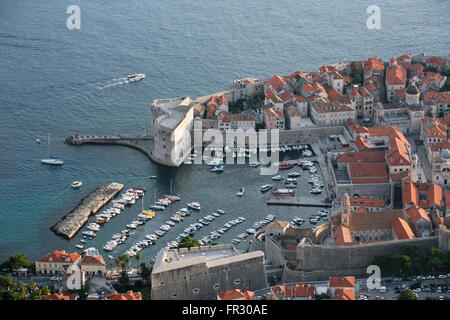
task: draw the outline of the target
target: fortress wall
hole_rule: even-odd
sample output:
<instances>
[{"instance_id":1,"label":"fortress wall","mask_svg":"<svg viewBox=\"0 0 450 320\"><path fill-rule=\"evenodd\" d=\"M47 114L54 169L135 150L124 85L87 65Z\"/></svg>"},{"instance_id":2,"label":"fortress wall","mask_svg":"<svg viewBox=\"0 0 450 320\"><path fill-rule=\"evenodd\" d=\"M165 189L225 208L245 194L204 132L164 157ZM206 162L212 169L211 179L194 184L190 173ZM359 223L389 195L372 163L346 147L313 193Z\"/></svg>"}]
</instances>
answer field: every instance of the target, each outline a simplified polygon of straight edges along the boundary
<instances>
[{"instance_id":1,"label":"fortress wall","mask_svg":"<svg viewBox=\"0 0 450 320\"><path fill-rule=\"evenodd\" d=\"M267 282L264 267L264 254L258 256L239 261L232 261L225 263L208 267L207 263L200 263L162 272L156 274L152 274L152 299L158 300L165 299L190 299L195 300L216 299L217 293L228 290L238 288L242 290L257 290L267 287Z\"/></svg>"},{"instance_id":2,"label":"fortress wall","mask_svg":"<svg viewBox=\"0 0 450 320\"><path fill-rule=\"evenodd\" d=\"M439 249L446 251L450 251L450 230L445 227L441 227L438 229L439 243Z\"/></svg>"}]
</instances>

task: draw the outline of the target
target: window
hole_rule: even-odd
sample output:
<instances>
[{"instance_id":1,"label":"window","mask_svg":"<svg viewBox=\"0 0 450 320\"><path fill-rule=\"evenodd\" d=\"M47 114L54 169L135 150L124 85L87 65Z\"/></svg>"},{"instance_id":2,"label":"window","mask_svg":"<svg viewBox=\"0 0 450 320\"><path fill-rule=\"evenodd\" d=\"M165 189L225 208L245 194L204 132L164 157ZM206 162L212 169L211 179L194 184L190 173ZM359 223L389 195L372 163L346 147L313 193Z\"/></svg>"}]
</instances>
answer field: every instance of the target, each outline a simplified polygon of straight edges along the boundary
<instances>
[{"instance_id":1,"label":"window","mask_svg":"<svg viewBox=\"0 0 450 320\"><path fill-rule=\"evenodd\" d=\"M217 283L212 287L216 290L219 289L220 285L221 284Z\"/></svg>"},{"instance_id":2,"label":"window","mask_svg":"<svg viewBox=\"0 0 450 320\"><path fill-rule=\"evenodd\" d=\"M239 285L240 283L240 279L236 279L235 281L234 279L234 283L235 285Z\"/></svg>"},{"instance_id":3,"label":"window","mask_svg":"<svg viewBox=\"0 0 450 320\"><path fill-rule=\"evenodd\" d=\"M193 288L193 293L195 294L199 294L200 290L199 288L195 288L194 290Z\"/></svg>"}]
</instances>

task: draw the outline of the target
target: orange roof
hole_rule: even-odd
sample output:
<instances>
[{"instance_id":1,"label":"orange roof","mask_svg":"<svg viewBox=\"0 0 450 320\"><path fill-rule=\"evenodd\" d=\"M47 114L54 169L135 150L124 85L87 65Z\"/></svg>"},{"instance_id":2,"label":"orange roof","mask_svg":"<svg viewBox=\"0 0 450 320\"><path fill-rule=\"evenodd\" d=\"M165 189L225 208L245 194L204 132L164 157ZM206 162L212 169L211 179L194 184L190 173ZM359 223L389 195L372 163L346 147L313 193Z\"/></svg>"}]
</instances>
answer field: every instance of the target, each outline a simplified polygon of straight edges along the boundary
<instances>
[{"instance_id":1,"label":"orange roof","mask_svg":"<svg viewBox=\"0 0 450 320\"><path fill-rule=\"evenodd\" d=\"M406 79L407 73L405 69L403 67L399 66L391 66L386 69L386 81L388 85L405 85L406 83Z\"/></svg>"},{"instance_id":2,"label":"orange roof","mask_svg":"<svg viewBox=\"0 0 450 320\"><path fill-rule=\"evenodd\" d=\"M445 91L443 92L432 92L424 93L423 97L424 101L428 101L431 100L436 101L443 104L450 104L450 91Z\"/></svg>"},{"instance_id":3,"label":"orange roof","mask_svg":"<svg viewBox=\"0 0 450 320\"><path fill-rule=\"evenodd\" d=\"M228 106L228 100L226 96L224 95L222 95L217 98L217 102L218 106L224 105Z\"/></svg>"},{"instance_id":4,"label":"orange roof","mask_svg":"<svg viewBox=\"0 0 450 320\"><path fill-rule=\"evenodd\" d=\"M407 182L403 184L402 192L403 198L403 203L406 204L415 204L415 205L419 204L419 191L417 187L414 183L410 182Z\"/></svg>"},{"instance_id":5,"label":"orange roof","mask_svg":"<svg viewBox=\"0 0 450 320\"><path fill-rule=\"evenodd\" d=\"M387 181L388 173L386 164L382 162L368 163L362 162L364 163L349 163L349 174L351 179L364 178L386 178Z\"/></svg>"},{"instance_id":6,"label":"orange roof","mask_svg":"<svg viewBox=\"0 0 450 320\"><path fill-rule=\"evenodd\" d=\"M410 60L411 62L412 56L411 54L405 54L403 55L402 55L398 57L397 58L398 61Z\"/></svg>"},{"instance_id":7,"label":"orange roof","mask_svg":"<svg viewBox=\"0 0 450 320\"><path fill-rule=\"evenodd\" d=\"M309 284L307 285L301 284L303 285L294 284L296 285L288 286L280 285L271 287L271 292L274 294L282 294L286 297L289 297L294 298L299 297L315 299L315 288Z\"/></svg>"},{"instance_id":8,"label":"orange roof","mask_svg":"<svg viewBox=\"0 0 450 320\"><path fill-rule=\"evenodd\" d=\"M254 300L254 292L252 291L244 291L244 292L239 289L234 289L232 290L228 290L224 292L219 293L218 295L221 301L222 300Z\"/></svg>"},{"instance_id":9,"label":"orange roof","mask_svg":"<svg viewBox=\"0 0 450 320\"><path fill-rule=\"evenodd\" d=\"M425 210L421 208L417 205L414 205L406 210L406 212L408 215L411 221L414 223L421 219L431 222L431 221Z\"/></svg>"},{"instance_id":10,"label":"orange roof","mask_svg":"<svg viewBox=\"0 0 450 320\"><path fill-rule=\"evenodd\" d=\"M134 292L131 290L126 293L120 294L116 292L115 293L104 296L109 300L142 300L142 294L139 292Z\"/></svg>"},{"instance_id":11,"label":"orange roof","mask_svg":"<svg viewBox=\"0 0 450 320\"><path fill-rule=\"evenodd\" d=\"M106 264L102 256L100 256L84 255L81 263L83 265L89 265L102 266L106 266Z\"/></svg>"},{"instance_id":12,"label":"orange roof","mask_svg":"<svg viewBox=\"0 0 450 320\"><path fill-rule=\"evenodd\" d=\"M399 217L398 217L390 222L393 230L396 235L397 239L402 240L407 239L411 239L415 238L413 231L405 220Z\"/></svg>"},{"instance_id":13,"label":"orange roof","mask_svg":"<svg viewBox=\"0 0 450 320\"><path fill-rule=\"evenodd\" d=\"M347 276L345 277L330 277L329 283L329 287L338 288L354 288L355 286L355 277L353 276Z\"/></svg>"},{"instance_id":14,"label":"orange roof","mask_svg":"<svg viewBox=\"0 0 450 320\"><path fill-rule=\"evenodd\" d=\"M337 162L340 163L350 163L369 162L373 163L374 162L379 162L384 163L385 160L384 155L384 151L359 151L357 152L348 152L341 154L340 153L337 157Z\"/></svg>"},{"instance_id":15,"label":"orange roof","mask_svg":"<svg viewBox=\"0 0 450 320\"><path fill-rule=\"evenodd\" d=\"M353 290L351 289L341 289L339 288L335 290L335 295L334 299L337 300L355 300L355 295Z\"/></svg>"},{"instance_id":16,"label":"orange roof","mask_svg":"<svg viewBox=\"0 0 450 320\"><path fill-rule=\"evenodd\" d=\"M371 147L367 140L361 137L362 136L357 136L357 137L354 142L355 146L357 149L358 150L366 149L370 149ZM383 155L384 157L384 154Z\"/></svg>"},{"instance_id":17,"label":"orange roof","mask_svg":"<svg viewBox=\"0 0 450 320\"><path fill-rule=\"evenodd\" d=\"M303 89L306 91L310 91L308 92L314 91L314 87L309 83L308 82L303 85Z\"/></svg>"},{"instance_id":18,"label":"orange roof","mask_svg":"<svg viewBox=\"0 0 450 320\"><path fill-rule=\"evenodd\" d=\"M351 197L350 200L350 204L353 206L371 207L375 207L382 208L386 207L386 200L378 198L366 197Z\"/></svg>"},{"instance_id":19,"label":"orange roof","mask_svg":"<svg viewBox=\"0 0 450 320\"><path fill-rule=\"evenodd\" d=\"M62 294L58 294L54 293L55 294L49 294L42 297L42 300L69 300L69 296L66 296Z\"/></svg>"},{"instance_id":20,"label":"orange roof","mask_svg":"<svg viewBox=\"0 0 450 320\"><path fill-rule=\"evenodd\" d=\"M284 79L280 76L278 75L274 75L273 77L266 81L265 85L267 84L277 91L283 87L286 83Z\"/></svg>"},{"instance_id":21,"label":"orange roof","mask_svg":"<svg viewBox=\"0 0 450 320\"><path fill-rule=\"evenodd\" d=\"M450 208L450 190L446 190L445 193L445 205L446 209Z\"/></svg>"},{"instance_id":22,"label":"orange roof","mask_svg":"<svg viewBox=\"0 0 450 320\"><path fill-rule=\"evenodd\" d=\"M45 262L64 263L74 263L82 256L75 252L73 253L67 253L63 250L61 251L54 251L50 254L48 254L43 258L42 258L36 261L39 262Z\"/></svg>"},{"instance_id":23,"label":"orange roof","mask_svg":"<svg viewBox=\"0 0 450 320\"><path fill-rule=\"evenodd\" d=\"M443 66L445 65L441 58L437 57L438 56L434 56L429 59L425 61L427 62L425 63L430 64L436 66Z\"/></svg>"},{"instance_id":24,"label":"orange roof","mask_svg":"<svg viewBox=\"0 0 450 320\"><path fill-rule=\"evenodd\" d=\"M338 225L340 226L335 227L333 231L334 241L335 246L340 246L352 243L352 240L350 230L346 227L342 225Z\"/></svg>"},{"instance_id":25,"label":"orange roof","mask_svg":"<svg viewBox=\"0 0 450 320\"><path fill-rule=\"evenodd\" d=\"M434 184L433 184L428 188L427 193L428 191L428 206L431 207L435 206L440 207L444 206L443 205L442 196L442 190L441 186Z\"/></svg>"},{"instance_id":26,"label":"orange roof","mask_svg":"<svg viewBox=\"0 0 450 320\"><path fill-rule=\"evenodd\" d=\"M206 102L207 106L208 105L212 103L217 104L217 97L214 95L210 97Z\"/></svg>"}]
</instances>

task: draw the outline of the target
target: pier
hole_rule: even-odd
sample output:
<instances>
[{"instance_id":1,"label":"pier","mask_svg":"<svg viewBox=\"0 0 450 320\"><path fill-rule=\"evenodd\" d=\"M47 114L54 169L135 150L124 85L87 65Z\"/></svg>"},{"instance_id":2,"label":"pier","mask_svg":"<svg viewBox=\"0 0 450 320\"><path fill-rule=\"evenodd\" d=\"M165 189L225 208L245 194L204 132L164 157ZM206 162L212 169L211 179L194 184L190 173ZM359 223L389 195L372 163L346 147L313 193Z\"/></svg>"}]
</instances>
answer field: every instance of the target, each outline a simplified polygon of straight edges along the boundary
<instances>
[{"instance_id":1,"label":"pier","mask_svg":"<svg viewBox=\"0 0 450 320\"><path fill-rule=\"evenodd\" d=\"M124 185L114 182L107 185L104 185L91 192L88 196L81 200L80 204L61 220L50 228L55 233L68 239L71 239L87 221L90 215L96 213L108 202L123 189Z\"/></svg>"},{"instance_id":2,"label":"pier","mask_svg":"<svg viewBox=\"0 0 450 320\"><path fill-rule=\"evenodd\" d=\"M330 203L326 202L322 199L320 199L313 197L293 196L295 197L285 197L269 196L267 203L269 205L280 205L297 206L320 207L331 207Z\"/></svg>"}]
</instances>

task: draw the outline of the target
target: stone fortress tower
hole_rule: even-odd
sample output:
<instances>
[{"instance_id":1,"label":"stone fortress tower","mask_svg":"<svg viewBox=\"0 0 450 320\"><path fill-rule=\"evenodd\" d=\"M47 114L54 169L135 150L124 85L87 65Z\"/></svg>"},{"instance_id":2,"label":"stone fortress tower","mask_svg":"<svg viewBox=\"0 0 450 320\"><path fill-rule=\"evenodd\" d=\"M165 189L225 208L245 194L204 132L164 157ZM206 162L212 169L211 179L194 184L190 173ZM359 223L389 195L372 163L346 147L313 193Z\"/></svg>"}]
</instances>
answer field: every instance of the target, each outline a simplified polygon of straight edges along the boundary
<instances>
[{"instance_id":1,"label":"stone fortress tower","mask_svg":"<svg viewBox=\"0 0 450 320\"><path fill-rule=\"evenodd\" d=\"M406 104L411 105L418 105L420 101L420 91L414 82L410 84L406 91Z\"/></svg>"}]
</instances>

